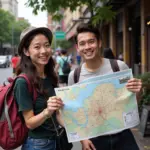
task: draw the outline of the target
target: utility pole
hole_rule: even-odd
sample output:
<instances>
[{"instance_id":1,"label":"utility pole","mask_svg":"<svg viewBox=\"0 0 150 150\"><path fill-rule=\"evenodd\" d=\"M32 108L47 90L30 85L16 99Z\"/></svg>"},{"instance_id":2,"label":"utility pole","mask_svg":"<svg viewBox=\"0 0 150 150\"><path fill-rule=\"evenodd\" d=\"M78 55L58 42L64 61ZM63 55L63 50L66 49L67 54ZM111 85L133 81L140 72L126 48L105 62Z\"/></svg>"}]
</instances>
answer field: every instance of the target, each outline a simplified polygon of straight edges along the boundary
<instances>
[{"instance_id":1,"label":"utility pole","mask_svg":"<svg viewBox=\"0 0 150 150\"><path fill-rule=\"evenodd\" d=\"M0 8L2 8L2 4L1 0L0 1Z\"/></svg>"},{"instance_id":2,"label":"utility pole","mask_svg":"<svg viewBox=\"0 0 150 150\"><path fill-rule=\"evenodd\" d=\"M14 44L14 28L12 24L12 50L15 55Z\"/></svg>"}]
</instances>

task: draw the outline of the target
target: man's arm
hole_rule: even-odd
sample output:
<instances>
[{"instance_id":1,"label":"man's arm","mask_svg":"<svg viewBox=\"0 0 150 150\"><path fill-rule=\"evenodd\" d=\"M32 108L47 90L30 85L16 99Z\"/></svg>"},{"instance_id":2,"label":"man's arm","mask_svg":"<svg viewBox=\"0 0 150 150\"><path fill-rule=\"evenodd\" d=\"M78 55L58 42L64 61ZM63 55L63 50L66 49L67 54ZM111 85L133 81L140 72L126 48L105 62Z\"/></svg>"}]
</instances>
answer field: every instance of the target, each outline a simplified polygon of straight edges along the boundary
<instances>
[{"instance_id":1,"label":"man's arm","mask_svg":"<svg viewBox=\"0 0 150 150\"><path fill-rule=\"evenodd\" d=\"M134 93L136 93L137 101L138 103L140 100L140 96L142 93L141 94L142 90L142 83L141 79L131 78L133 79L128 80L128 82L126 86L128 90Z\"/></svg>"},{"instance_id":2,"label":"man's arm","mask_svg":"<svg viewBox=\"0 0 150 150\"><path fill-rule=\"evenodd\" d=\"M140 92L136 93L137 104L138 103L141 101L142 97L143 89L141 88Z\"/></svg>"},{"instance_id":3,"label":"man's arm","mask_svg":"<svg viewBox=\"0 0 150 150\"><path fill-rule=\"evenodd\" d=\"M96 150L95 146L93 145L92 141L88 140L82 140L84 141L80 141L82 145L82 150Z\"/></svg>"},{"instance_id":4,"label":"man's arm","mask_svg":"<svg viewBox=\"0 0 150 150\"><path fill-rule=\"evenodd\" d=\"M132 92L136 93L137 101L139 103L141 99L142 89L142 83L140 79L136 79L134 78L130 80L129 79L127 86L128 90L130 90ZM124 70L129 69L129 68L126 64L125 62L118 60L117 60L119 67L121 71Z\"/></svg>"}]
</instances>

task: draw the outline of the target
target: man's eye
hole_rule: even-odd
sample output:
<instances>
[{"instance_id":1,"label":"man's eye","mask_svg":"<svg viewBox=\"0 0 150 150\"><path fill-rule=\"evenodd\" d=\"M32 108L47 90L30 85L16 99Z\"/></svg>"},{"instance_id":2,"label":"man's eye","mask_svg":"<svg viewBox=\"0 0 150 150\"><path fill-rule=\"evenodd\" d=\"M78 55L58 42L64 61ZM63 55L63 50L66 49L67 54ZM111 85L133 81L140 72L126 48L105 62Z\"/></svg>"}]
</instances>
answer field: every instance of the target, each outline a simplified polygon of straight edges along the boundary
<instances>
[{"instance_id":1,"label":"man's eye","mask_svg":"<svg viewBox=\"0 0 150 150\"><path fill-rule=\"evenodd\" d=\"M79 43L80 46L81 44L81 46L85 44L86 43Z\"/></svg>"},{"instance_id":2,"label":"man's eye","mask_svg":"<svg viewBox=\"0 0 150 150\"><path fill-rule=\"evenodd\" d=\"M89 43L93 44L95 41L94 40L90 40Z\"/></svg>"}]
</instances>

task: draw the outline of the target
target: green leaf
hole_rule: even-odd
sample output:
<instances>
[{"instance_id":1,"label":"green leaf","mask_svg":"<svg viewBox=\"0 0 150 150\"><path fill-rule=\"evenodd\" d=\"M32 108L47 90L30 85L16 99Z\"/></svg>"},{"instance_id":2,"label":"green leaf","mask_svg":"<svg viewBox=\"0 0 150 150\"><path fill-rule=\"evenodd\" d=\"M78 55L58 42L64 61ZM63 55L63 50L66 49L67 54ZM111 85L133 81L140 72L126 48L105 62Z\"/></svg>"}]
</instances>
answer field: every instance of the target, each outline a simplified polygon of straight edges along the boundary
<instances>
[{"instance_id":1,"label":"green leaf","mask_svg":"<svg viewBox=\"0 0 150 150\"><path fill-rule=\"evenodd\" d=\"M101 24L105 22L109 22L113 20L115 18L116 14L116 12L112 10L112 6L107 6L107 3L110 1L108 0L28 0L26 4L28 7L32 7L33 9L33 13L37 15L40 10L42 11L46 10L51 14L52 14L54 20L61 20L63 15L61 12L61 15L59 14L60 10L69 8L72 12L76 10L78 7L82 7L82 5L87 5L91 13L91 21L94 25ZM98 2L102 4L102 6L97 6L97 4Z\"/></svg>"}]
</instances>

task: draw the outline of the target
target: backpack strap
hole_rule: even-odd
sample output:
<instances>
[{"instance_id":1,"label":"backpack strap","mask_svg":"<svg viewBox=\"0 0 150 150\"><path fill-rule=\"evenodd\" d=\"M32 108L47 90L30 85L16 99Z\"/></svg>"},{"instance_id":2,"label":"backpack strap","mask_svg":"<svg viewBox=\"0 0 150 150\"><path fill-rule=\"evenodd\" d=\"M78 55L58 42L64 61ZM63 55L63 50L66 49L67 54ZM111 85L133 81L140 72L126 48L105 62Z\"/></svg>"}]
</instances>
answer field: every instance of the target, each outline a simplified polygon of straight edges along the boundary
<instances>
[{"instance_id":1,"label":"backpack strap","mask_svg":"<svg viewBox=\"0 0 150 150\"><path fill-rule=\"evenodd\" d=\"M37 96L37 91L36 90L31 84L28 77L26 76L28 75L22 74L21 74L18 76L13 80L14 79L11 80L12 84L11 88L10 88L6 94L4 101L5 113L6 118L8 122L8 126L10 133L10 135L13 139L14 137L12 126L10 117L8 112L7 97L7 96L11 90L13 90L15 83L18 78L24 78L26 81L28 85L29 92L32 93L33 91L33 103L35 103Z\"/></svg>"},{"instance_id":2,"label":"backpack strap","mask_svg":"<svg viewBox=\"0 0 150 150\"><path fill-rule=\"evenodd\" d=\"M68 56L66 60L65 59L61 57L61 58L63 61L64 62L68 62Z\"/></svg>"},{"instance_id":3,"label":"backpack strap","mask_svg":"<svg viewBox=\"0 0 150 150\"><path fill-rule=\"evenodd\" d=\"M74 83L77 83L79 80L81 70L81 66L77 67L74 71Z\"/></svg>"},{"instance_id":4,"label":"backpack strap","mask_svg":"<svg viewBox=\"0 0 150 150\"><path fill-rule=\"evenodd\" d=\"M113 72L117 72L121 70L120 69L118 63L116 59L109 59L111 66L111 67L113 71Z\"/></svg>"},{"instance_id":5,"label":"backpack strap","mask_svg":"<svg viewBox=\"0 0 150 150\"><path fill-rule=\"evenodd\" d=\"M30 94L31 93L33 92L33 99L35 103L37 97L37 93L36 89L32 86L30 81L29 80L29 79L26 74L22 74L18 75L15 79L16 80L19 78L24 78L26 80Z\"/></svg>"}]
</instances>

